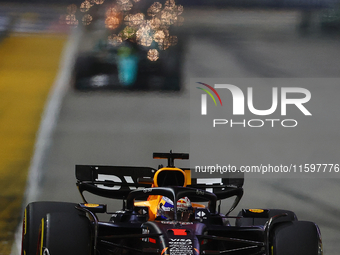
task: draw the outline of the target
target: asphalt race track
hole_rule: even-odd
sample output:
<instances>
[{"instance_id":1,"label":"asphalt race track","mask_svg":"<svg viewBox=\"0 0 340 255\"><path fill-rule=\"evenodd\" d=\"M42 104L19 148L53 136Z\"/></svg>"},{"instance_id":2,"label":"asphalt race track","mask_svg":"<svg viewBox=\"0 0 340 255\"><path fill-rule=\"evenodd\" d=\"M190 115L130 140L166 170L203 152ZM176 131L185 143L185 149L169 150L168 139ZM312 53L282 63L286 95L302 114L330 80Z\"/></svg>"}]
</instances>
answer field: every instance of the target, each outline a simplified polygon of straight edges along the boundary
<instances>
[{"instance_id":1,"label":"asphalt race track","mask_svg":"<svg viewBox=\"0 0 340 255\"><path fill-rule=\"evenodd\" d=\"M43 161L38 193L34 200L44 200L81 202L81 200L75 185L74 164L87 164L136 165L157 167L160 161L152 159L152 152L166 152L171 149L176 152L186 152L190 150L189 100L188 86L190 78L198 77L239 78L265 77L274 78L339 77L340 57L339 37L331 36L321 36L316 29L306 36L299 35L296 30L299 14L295 12L239 11L200 11L187 11L185 25L182 29L187 29L187 48L184 71L184 90L180 93L118 93L114 92L86 93L75 92L70 87L63 100L59 118L52 136L52 144ZM339 250L340 222L340 192L339 179L322 178L324 179L290 179L280 180L252 179L245 182L245 196L236 210L243 208L281 208L295 211L299 219L314 221L319 225L323 236L324 255L337 255ZM330 141L328 150L340 153L338 142L340 137L337 127L333 127L334 131L326 134ZM303 144L306 148L324 142L325 137L313 136L310 144ZM109 201L109 208L120 209L121 204L116 201ZM242 144L234 143L229 146L235 148L235 152L239 151ZM310 127L310 134L321 132ZM303 135L298 133L295 137L285 138L293 140ZM295 147L291 146L290 153L294 154ZM238 157L230 150L230 157ZM238 137L234 137L231 141L237 141ZM264 139L264 143L271 142Z\"/></svg>"}]
</instances>

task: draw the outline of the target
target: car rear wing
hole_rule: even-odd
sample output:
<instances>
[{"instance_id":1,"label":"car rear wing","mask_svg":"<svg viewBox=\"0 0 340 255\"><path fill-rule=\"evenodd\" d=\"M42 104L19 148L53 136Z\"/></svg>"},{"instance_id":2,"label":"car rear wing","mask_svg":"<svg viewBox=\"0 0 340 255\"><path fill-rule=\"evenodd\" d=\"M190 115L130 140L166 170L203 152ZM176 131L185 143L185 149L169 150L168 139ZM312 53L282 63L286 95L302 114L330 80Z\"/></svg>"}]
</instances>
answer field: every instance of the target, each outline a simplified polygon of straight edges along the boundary
<instances>
[{"instance_id":1,"label":"car rear wing","mask_svg":"<svg viewBox=\"0 0 340 255\"><path fill-rule=\"evenodd\" d=\"M226 173L220 178L191 178L191 169L184 169L172 168L174 169L163 168L158 170L148 167L122 166L81 165L76 165L76 170L77 186L84 201L86 202L82 192L86 191L104 197L116 199L126 199L131 191L137 189L143 189L158 186L157 183L162 183L162 187L171 186L185 186L210 192L215 194L218 200L225 199L234 196L242 196L243 192L242 188L244 181L243 173ZM172 182L168 185L164 180L153 180L161 177L160 171L163 173L169 170L166 176L166 179L174 181L174 179L178 180L178 174L186 174L186 183L177 183ZM177 178L168 178L172 176Z\"/></svg>"},{"instance_id":2,"label":"car rear wing","mask_svg":"<svg viewBox=\"0 0 340 255\"><path fill-rule=\"evenodd\" d=\"M83 193L85 191L104 197L116 199L125 199L132 190L139 188L148 188L153 185L146 183L139 183L137 179L141 177L149 179L153 177L156 171L155 169L148 167L140 167L118 166L85 165L76 165L75 169L76 171L77 185L83 199L86 203Z\"/></svg>"},{"instance_id":3,"label":"car rear wing","mask_svg":"<svg viewBox=\"0 0 340 255\"><path fill-rule=\"evenodd\" d=\"M239 195L244 192L242 188L244 183L244 173L238 172L234 173L229 173L223 174L222 178L191 178L191 184L187 187L192 187L197 189L201 189L210 192L214 193L217 197L218 200L222 200L230 197Z\"/></svg>"}]
</instances>

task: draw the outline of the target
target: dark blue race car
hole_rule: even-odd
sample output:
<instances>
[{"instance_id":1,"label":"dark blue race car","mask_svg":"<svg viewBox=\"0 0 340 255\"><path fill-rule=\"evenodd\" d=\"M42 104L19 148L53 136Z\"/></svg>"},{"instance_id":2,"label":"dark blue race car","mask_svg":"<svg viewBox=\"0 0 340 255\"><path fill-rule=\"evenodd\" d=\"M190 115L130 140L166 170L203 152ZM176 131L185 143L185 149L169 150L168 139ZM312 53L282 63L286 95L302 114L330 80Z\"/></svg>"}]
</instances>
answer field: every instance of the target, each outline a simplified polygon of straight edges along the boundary
<instances>
[{"instance_id":1,"label":"dark blue race car","mask_svg":"<svg viewBox=\"0 0 340 255\"><path fill-rule=\"evenodd\" d=\"M292 211L273 209L244 209L234 216L229 215L243 196L243 173L226 174L222 178L207 180L191 178L190 169L181 169L174 166L174 159L188 159L188 154L180 153L154 153L154 158L164 158L168 160L167 168L161 165L156 169L148 167L133 167L81 165L76 166L77 186L83 199L83 203L47 202L37 202L29 204L26 208L23 224L22 255L47 255L51 254L76 255L116 255L149 254L160 255L239 254L248 255L262 254L269 255L323 255L321 237L319 229L315 223L307 221L299 221ZM88 203L84 196L86 192L108 198L121 200L123 206L114 212L108 212L106 204L96 204ZM221 213L221 200L234 199L231 207L227 212ZM109 216L107 220L102 219L105 215Z\"/></svg>"}]
</instances>

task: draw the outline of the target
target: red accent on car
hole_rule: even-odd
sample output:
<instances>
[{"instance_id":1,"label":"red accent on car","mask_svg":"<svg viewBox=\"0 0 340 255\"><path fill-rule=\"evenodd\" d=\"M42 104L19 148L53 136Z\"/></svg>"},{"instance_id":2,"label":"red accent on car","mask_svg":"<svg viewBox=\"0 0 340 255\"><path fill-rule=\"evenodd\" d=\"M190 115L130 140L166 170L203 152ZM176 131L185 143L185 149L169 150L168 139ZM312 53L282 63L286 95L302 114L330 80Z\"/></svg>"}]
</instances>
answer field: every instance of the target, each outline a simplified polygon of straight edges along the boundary
<instances>
[{"instance_id":1,"label":"red accent on car","mask_svg":"<svg viewBox=\"0 0 340 255\"><path fill-rule=\"evenodd\" d=\"M171 229L174 233L174 235L187 235L186 230L187 229Z\"/></svg>"}]
</instances>

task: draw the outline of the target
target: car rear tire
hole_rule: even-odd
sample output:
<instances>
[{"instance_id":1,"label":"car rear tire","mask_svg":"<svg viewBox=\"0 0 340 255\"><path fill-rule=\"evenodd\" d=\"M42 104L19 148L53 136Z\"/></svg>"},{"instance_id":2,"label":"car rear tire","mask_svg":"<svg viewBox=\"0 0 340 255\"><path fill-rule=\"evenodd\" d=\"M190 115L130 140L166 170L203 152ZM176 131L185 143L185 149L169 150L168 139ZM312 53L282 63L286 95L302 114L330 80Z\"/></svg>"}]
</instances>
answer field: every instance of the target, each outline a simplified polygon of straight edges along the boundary
<instances>
[{"instance_id":1,"label":"car rear tire","mask_svg":"<svg viewBox=\"0 0 340 255\"><path fill-rule=\"evenodd\" d=\"M40 241L40 255L50 254L75 255L90 255L92 246L90 222L85 215L80 215L76 213L63 213L51 213L47 214L42 225L43 230L41 234Z\"/></svg>"},{"instance_id":2,"label":"car rear tire","mask_svg":"<svg viewBox=\"0 0 340 255\"><path fill-rule=\"evenodd\" d=\"M22 239L22 255L36 255L38 250L39 234L41 222L42 218L46 217L47 214L53 212L67 212L73 214L84 214L74 207L78 204L73 203L57 202L34 202L27 205L24 214L23 224Z\"/></svg>"},{"instance_id":3,"label":"car rear tire","mask_svg":"<svg viewBox=\"0 0 340 255\"><path fill-rule=\"evenodd\" d=\"M293 221L295 222L283 223L279 224L275 226L273 230L271 250L273 255L323 255L321 237L319 229L313 222L303 221Z\"/></svg>"}]
</instances>

